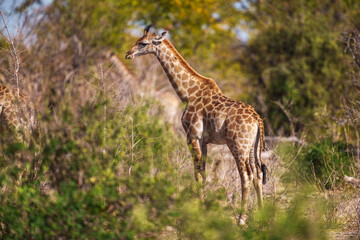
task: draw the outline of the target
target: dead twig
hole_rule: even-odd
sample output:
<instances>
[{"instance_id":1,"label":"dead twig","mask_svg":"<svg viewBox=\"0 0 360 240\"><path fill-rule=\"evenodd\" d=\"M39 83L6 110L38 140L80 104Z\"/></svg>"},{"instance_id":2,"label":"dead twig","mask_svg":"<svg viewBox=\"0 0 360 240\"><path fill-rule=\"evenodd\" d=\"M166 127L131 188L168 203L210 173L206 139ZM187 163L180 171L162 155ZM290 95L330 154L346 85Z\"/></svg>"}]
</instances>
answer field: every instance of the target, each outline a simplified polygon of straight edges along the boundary
<instances>
[{"instance_id":1,"label":"dead twig","mask_svg":"<svg viewBox=\"0 0 360 240\"><path fill-rule=\"evenodd\" d=\"M360 179L358 179L351 177L345 175L344 180L345 181L355 185L356 186L360 188Z\"/></svg>"},{"instance_id":2,"label":"dead twig","mask_svg":"<svg viewBox=\"0 0 360 240\"><path fill-rule=\"evenodd\" d=\"M360 68L360 63L359 52L356 50L360 47L359 40L359 31L356 29L352 29L354 30L346 32L342 35L343 39L342 40L346 47L344 51L345 54L348 50L349 50L354 60L355 64L359 66Z\"/></svg>"},{"instance_id":3,"label":"dead twig","mask_svg":"<svg viewBox=\"0 0 360 240\"><path fill-rule=\"evenodd\" d=\"M293 142L297 143L301 145L305 145L307 144L306 142L302 140L297 137L293 136L288 137L272 136L265 136L265 141L278 142Z\"/></svg>"}]
</instances>

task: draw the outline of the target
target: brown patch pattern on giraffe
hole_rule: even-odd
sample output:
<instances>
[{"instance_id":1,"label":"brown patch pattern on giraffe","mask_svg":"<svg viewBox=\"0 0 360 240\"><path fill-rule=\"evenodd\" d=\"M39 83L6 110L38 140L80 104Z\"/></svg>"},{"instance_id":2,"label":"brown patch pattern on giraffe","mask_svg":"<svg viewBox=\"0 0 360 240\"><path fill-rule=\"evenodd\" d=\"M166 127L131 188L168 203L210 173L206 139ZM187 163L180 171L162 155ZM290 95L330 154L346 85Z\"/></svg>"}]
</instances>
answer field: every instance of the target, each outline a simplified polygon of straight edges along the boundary
<instances>
[{"instance_id":1,"label":"brown patch pattern on giraffe","mask_svg":"<svg viewBox=\"0 0 360 240\"><path fill-rule=\"evenodd\" d=\"M18 130L22 127L25 132L27 132L29 127L28 125L28 121L25 120L24 117L30 117L23 115L25 114L19 110L23 107L29 104L28 98L21 92L19 92L19 96L16 91L11 89L4 85L0 83L0 123L4 124L9 127ZM23 137L17 134L18 140L23 141ZM31 104L30 107L31 109Z\"/></svg>"}]
</instances>

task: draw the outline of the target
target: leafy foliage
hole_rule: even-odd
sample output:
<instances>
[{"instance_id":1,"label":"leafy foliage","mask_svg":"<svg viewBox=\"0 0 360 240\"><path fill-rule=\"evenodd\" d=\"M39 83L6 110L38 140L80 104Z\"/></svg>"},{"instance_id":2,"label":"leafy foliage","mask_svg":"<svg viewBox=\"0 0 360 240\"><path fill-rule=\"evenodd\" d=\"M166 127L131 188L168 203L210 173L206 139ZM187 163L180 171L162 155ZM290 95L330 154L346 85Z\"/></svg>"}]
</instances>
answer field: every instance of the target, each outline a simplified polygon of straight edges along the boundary
<instances>
[{"instance_id":1,"label":"leafy foliage","mask_svg":"<svg viewBox=\"0 0 360 240\"><path fill-rule=\"evenodd\" d=\"M249 84L255 87L251 95L257 102L259 108L263 109L263 113L268 120L268 129L271 134L289 134L291 131L289 122L293 123L296 132L305 129L309 131L308 137L311 138L322 132L318 125L322 122L323 114L319 119L319 115L325 108L330 116L341 116L341 110L339 106L344 96L352 96L351 87L351 82L345 77L351 64L350 59L342 53L344 48L339 39L339 35L349 21L351 15L350 11L351 7L342 1L314 1L255 1L250 5L254 8L246 12L247 22L253 26L255 31L244 52L242 62L249 77ZM288 113L284 112L275 102L279 102Z\"/></svg>"},{"instance_id":2,"label":"leafy foliage","mask_svg":"<svg viewBox=\"0 0 360 240\"><path fill-rule=\"evenodd\" d=\"M144 232L160 231L163 223L168 218L163 216L171 203L170 198L175 190L170 182L172 171L167 160L170 156L173 136L168 126L157 118L148 119L147 114L150 108L150 103L143 103L134 108L125 109L127 118L123 119L123 112L110 111L107 107L108 120L103 121L105 101L83 107L80 115L75 115L67 108L60 110L61 122L48 116L44 117L48 123L43 131L47 135L40 138L42 149L40 156L29 149L14 147L18 144L10 145L2 156L1 186L3 187L1 214L3 236L20 239L25 238L47 239L54 237L77 238L87 238L86 236L103 239L125 237L140 235ZM153 214L158 221L147 219Z\"/></svg>"},{"instance_id":3,"label":"leafy foliage","mask_svg":"<svg viewBox=\"0 0 360 240\"><path fill-rule=\"evenodd\" d=\"M206 192L193 180L192 173L179 171L180 166L174 160L174 152L179 141L174 135L167 124L163 122L154 102L143 99L137 105L130 105L121 110L110 104L106 97L99 93L94 103L81 106L66 104L57 106L53 114L40 116L42 125L33 139L40 143L40 150L31 144L27 146L9 141L7 137L2 135L1 139L3 143L0 158L1 169L0 174L1 195L0 202L0 236L5 239L47 239L51 238L80 239L168 239L172 236L193 239L257 239L261 236L279 236L281 230L275 230L280 226L287 231L287 236L308 236L306 231L314 231L308 219L300 216L304 211L290 212L289 216L278 211L276 219L270 220L275 224L268 224L268 211L275 213L276 209L261 209L261 219L255 217L248 230L238 226L235 220L237 213L226 201L225 192L221 189L214 192ZM289 218L302 220L292 221L290 230L285 224ZM64 103L75 102L70 96ZM261 235L255 234L256 229L262 229ZM201 194L205 194L204 202L200 200Z\"/></svg>"},{"instance_id":4,"label":"leafy foliage","mask_svg":"<svg viewBox=\"0 0 360 240\"><path fill-rule=\"evenodd\" d=\"M278 207L267 203L263 209L252 216L253 218L249 225L249 228L243 232L245 239L326 239L328 238L323 225L315 218L306 217L312 210L312 216L320 217L323 213L320 209L322 209L322 203L318 201L311 201L308 197L312 192L303 188L303 194L296 195L294 200L289 208L287 208L285 213Z\"/></svg>"},{"instance_id":5,"label":"leafy foliage","mask_svg":"<svg viewBox=\"0 0 360 240\"><path fill-rule=\"evenodd\" d=\"M353 98L350 79L347 75L351 60L345 54L337 38L351 19L357 22L359 6L356 1L217 1L211 0L180 1L54 0L38 14L30 15L28 29L30 38L17 44L21 58L21 87L32 89L36 104L37 122L28 145L18 143L13 136L13 129L0 129L0 239L174 239L178 238L199 239L325 239L323 205L313 200L314 193L297 189L305 194L290 196L286 204L275 204L268 198L264 208L249 213L248 227L237 225L240 203L229 203L224 188L206 191L195 183L192 174L177 157L181 156L186 163L191 162L183 136L175 135L168 124L163 121L161 108L151 99L134 97L129 105L123 105L118 100L118 85L107 80L108 69L96 65L102 60L99 52L111 49L123 56L143 27L149 23L170 31L171 41L199 72L216 80L224 91L257 104L256 108L265 117L268 135L307 134L310 143L306 146L280 145L278 151L288 170L282 177L291 186L306 182L315 183L325 189L340 185L342 175L355 173L351 145L343 142L343 138L353 143L358 130L350 131L346 126L337 124L346 112L341 108L341 97ZM12 63L1 56L0 81L8 81L12 76ZM26 1L16 10L22 12L40 1ZM249 40L244 42L238 38L239 29L247 29ZM6 51L8 44L1 38L0 44Z\"/></svg>"},{"instance_id":6,"label":"leafy foliage","mask_svg":"<svg viewBox=\"0 0 360 240\"><path fill-rule=\"evenodd\" d=\"M296 181L304 183L315 183L320 187L324 189L329 189L340 185L343 181L343 177L346 175L355 175L356 171L355 169L356 159L354 155L354 147L342 142L334 142L330 139L326 139L326 140L306 146L294 146L291 144L286 143L279 145L277 151L280 157L284 160L286 165L288 166L289 172L283 176L285 181Z\"/></svg>"}]
</instances>

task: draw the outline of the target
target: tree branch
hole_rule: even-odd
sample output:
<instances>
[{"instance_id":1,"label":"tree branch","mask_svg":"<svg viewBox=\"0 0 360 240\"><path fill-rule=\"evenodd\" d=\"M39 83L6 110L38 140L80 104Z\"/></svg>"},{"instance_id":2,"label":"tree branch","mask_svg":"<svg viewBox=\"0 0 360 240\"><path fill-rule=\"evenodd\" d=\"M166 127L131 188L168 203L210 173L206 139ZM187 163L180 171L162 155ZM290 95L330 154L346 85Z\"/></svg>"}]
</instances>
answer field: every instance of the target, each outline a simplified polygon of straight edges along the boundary
<instances>
[{"instance_id":1,"label":"tree branch","mask_svg":"<svg viewBox=\"0 0 360 240\"><path fill-rule=\"evenodd\" d=\"M3 37L10 43L12 52L13 53L12 56L14 60L15 65L14 74L16 82L17 90L17 96L19 99L19 75L20 63L19 58L17 54L13 39L11 38L6 22L2 11L0 9L0 13L7 35L8 35L8 39L2 34Z\"/></svg>"},{"instance_id":2,"label":"tree branch","mask_svg":"<svg viewBox=\"0 0 360 240\"><path fill-rule=\"evenodd\" d=\"M356 186L360 188L360 179L358 179L351 177L345 175L344 180L345 181L355 185Z\"/></svg>"},{"instance_id":3,"label":"tree branch","mask_svg":"<svg viewBox=\"0 0 360 240\"><path fill-rule=\"evenodd\" d=\"M301 145L306 145L308 144L304 141L294 136L286 137L272 136L274 137L270 136L265 136L265 141L282 142L295 142Z\"/></svg>"},{"instance_id":4,"label":"tree branch","mask_svg":"<svg viewBox=\"0 0 360 240\"><path fill-rule=\"evenodd\" d=\"M291 135L291 136L295 136L295 131L294 120L293 122L294 118L291 115L282 104L280 101L274 101L275 104L283 111L287 118L288 118L289 122L290 126L289 124Z\"/></svg>"}]
</instances>

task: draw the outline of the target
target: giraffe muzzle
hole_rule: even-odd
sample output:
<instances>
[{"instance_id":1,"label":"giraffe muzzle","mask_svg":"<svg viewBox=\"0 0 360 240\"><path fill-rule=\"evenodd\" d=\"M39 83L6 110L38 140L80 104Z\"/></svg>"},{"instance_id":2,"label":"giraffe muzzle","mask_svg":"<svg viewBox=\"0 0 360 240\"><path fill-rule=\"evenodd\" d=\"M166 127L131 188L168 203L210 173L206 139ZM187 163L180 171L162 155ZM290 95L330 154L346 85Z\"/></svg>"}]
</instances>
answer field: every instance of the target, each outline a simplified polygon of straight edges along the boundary
<instances>
[{"instance_id":1,"label":"giraffe muzzle","mask_svg":"<svg viewBox=\"0 0 360 240\"><path fill-rule=\"evenodd\" d=\"M125 59L133 59L134 58L134 54L129 51L129 53L128 51L125 57Z\"/></svg>"}]
</instances>

